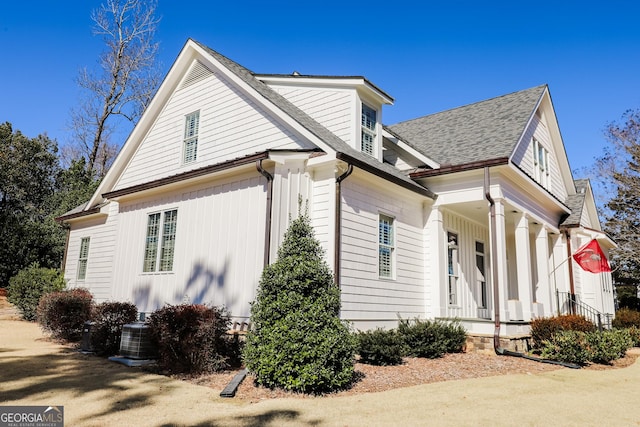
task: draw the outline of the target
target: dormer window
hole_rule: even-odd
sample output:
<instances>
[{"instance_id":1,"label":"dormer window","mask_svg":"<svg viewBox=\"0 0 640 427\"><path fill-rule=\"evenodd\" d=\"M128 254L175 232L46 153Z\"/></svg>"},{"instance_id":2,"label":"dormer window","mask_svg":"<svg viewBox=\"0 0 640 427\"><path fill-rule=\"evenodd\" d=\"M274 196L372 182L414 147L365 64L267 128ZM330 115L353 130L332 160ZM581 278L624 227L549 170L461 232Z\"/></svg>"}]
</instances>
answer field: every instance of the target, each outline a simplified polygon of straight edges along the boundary
<instances>
[{"instance_id":1,"label":"dormer window","mask_svg":"<svg viewBox=\"0 0 640 427\"><path fill-rule=\"evenodd\" d=\"M549 154L546 148L540 144L538 140L534 138L533 140L534 174L534 179L544 187L547 188L549 184Z\"/></svg>"},{"instance_id":2,"label":"dormer window","mask_svg":"<svg viewBox=\"0 0 640 427\"><path fill-rule=\"evenodd\" d=\"M376 110L362 103L361 139L361 150L362 152L371 156L375 156L376 127L377 121L377 115Z\"/></svg>"},{"instance_id":3,"label":"dormer window","mask_svg":"<svg viewBox=\"0 0 640 427\"><path fill-rule=\"evenodd\" d=\"M183 163L188 163L195 162L197 158L198 132L199 132L199 111L187 115L185 119L184 145L183 154Z\"/></svg>"}]
</instances>

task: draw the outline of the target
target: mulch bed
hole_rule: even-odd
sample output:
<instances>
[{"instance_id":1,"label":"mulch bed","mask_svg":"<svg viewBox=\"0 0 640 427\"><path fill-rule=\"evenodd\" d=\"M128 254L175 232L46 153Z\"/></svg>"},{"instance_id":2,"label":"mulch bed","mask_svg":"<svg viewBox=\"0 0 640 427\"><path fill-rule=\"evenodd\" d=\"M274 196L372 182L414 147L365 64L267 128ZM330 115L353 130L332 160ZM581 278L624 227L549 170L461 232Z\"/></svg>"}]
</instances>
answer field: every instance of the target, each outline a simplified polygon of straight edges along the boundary
<instances>
[{"instance_id":1,"label":"mulch bed","mask_svg":"<svg viewBox=\"0 0 640 427\"><path fill-rule=\"evenodd\" d=\"M405 358L403 365L393 366L376 366L359 363L356 364L356 372L359 379L350 389L332 394L336 396L341 396L384 391L393 389L438 382L500 375L523 374L537 374L566 368L554 364L542 363L522 358L478 352L448 354L439 359ZM288 397L293 398L312 398L312 396L280 390L272 390L255 386L250 374L238 388L235 398L252 402L268 399ZM233 378L238 371L231 371L186 379L195 384L209 387L216 390L222 390ZM600 370L624 368L634 363L639 354L629 354L624 358L615 361L610 365L589 365L583 369Z\"/></svg>"}]
</instances>

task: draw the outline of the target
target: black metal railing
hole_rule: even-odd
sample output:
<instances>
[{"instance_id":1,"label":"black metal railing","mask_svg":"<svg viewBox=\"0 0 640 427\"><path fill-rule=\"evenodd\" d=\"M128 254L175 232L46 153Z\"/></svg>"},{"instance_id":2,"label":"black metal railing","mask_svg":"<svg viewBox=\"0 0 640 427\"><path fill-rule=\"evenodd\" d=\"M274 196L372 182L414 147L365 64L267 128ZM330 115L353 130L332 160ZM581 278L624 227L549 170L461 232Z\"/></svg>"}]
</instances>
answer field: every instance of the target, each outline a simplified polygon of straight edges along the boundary
<instances>
[{"instance_id":1,"label":"black metal railing","mask_svg":"<svg viewBox=\"0 0 640 427\"><path fill-rule=\"evenodd\" d=\"M602 313L596 309L580 301L577 295L566 292L562 292L556 291L557 310L558 315L571 314L582 315L596 325L601 332L604 329L611 329L612 314Z\"/></svg>"}]
</instances>

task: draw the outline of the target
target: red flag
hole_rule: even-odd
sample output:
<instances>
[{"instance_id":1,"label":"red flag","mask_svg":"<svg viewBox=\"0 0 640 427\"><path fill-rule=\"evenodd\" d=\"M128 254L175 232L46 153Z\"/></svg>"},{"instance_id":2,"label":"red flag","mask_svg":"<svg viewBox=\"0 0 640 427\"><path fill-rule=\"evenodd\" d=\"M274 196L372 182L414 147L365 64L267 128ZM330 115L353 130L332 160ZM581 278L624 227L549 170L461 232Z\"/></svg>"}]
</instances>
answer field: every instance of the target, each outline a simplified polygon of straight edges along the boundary
<instances>
[{"instance_id":1,"label":"red flag","mask_svg":"<svg viewBox=\"0 0 640 427\"><path fill-rule=\"evenodd\" d=\"M577 250L573 256L574 260L579 264L582 269L593 273L610 272L611 270L608 261L596 239L594 239L589 242Z\"/></svg>"}]
</instances>

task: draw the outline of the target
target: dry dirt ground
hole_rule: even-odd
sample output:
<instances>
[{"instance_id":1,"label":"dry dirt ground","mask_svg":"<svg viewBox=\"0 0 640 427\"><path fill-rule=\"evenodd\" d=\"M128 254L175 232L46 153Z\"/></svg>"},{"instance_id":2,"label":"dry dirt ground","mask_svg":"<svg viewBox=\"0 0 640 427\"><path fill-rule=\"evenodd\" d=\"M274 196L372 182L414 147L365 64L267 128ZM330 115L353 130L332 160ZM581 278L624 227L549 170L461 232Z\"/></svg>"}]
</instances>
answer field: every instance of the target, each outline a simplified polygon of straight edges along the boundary
<instances>
[{"instance_id":1,"label":"dry dirt ground","mask_svg":"<svg viewBox=\"0 0 640 427\"><path fill-rule=\"evenodd\" d=\"M241 385L235 398L227 399L219 397L220 392L233 376L231 372L190 379L170 378L80 353L73 347L56 344L43 335L35 324L14 319L15 314L0 298L0 405L64 405L66 426L159 426L182 425L194 426L331 425L339 426L402 425L503 425L507 426L570 425L591 425L640 426L640 364L634 363L638 352L634 351L614 366L595 366L577 370L517 358L478 353L454 354L437 360L407 359L403 365L395 367L356 366L363 378L349 390L329 396L313 397L256 388L249 377Z\"/></svg>"}]
</instances>

